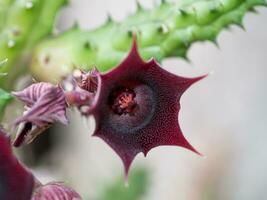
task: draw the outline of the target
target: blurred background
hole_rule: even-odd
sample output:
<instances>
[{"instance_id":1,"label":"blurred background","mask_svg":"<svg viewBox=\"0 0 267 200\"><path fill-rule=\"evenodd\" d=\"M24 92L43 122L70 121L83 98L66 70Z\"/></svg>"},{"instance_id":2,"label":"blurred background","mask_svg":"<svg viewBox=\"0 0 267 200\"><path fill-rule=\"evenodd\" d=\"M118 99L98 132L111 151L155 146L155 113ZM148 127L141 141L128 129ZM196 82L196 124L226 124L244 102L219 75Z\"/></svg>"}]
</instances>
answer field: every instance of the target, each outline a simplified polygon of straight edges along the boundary
<instances>
[{"instance_id":1,"label":"blurred background","mask_svg":"<svg viewBox=\"0 0 267 200\"><path fill-rule=\"evenodd\" d=\"M180 112L180 125L186 137L194 147L204 154L204 158L183 149L175 147L160 147L152 150L145 159L142 154L138 155L133 164L130 173L129 187L125 187L123 179L123 166L118 156L101 139L90 137L94 128L94 119L82 119L78 112L72 111L68 113L70 120L70 126L57 125L41 136L29 147L23 147L28 154L23 156L27 165L34 168L34 172L42 182L61 180L76 189L85 199L92 200L219 200L262 200L267 199L267 144L267 54L267 28L266 24L267 8L257 8L259 14L247 14L244 19L245 31L235 26L231 26L229 30L222 31L218 38L219 48L209 42L195 43L189 51L190 64L180 59L168 59L163 62L163 67L174 74L192 77L212 72L210 76L194 85L183 95L181 102L182 108ZM118 22L136 9L136 1L114 0L74 0L60 13L57 25L57 30L62 31L68 29L77 21L83 29L90 29L101 25L105 20L108 13ZM142 0L141 4L148 8L153 6L156 1L148 0Z\"/></svg>"}]
</instances>

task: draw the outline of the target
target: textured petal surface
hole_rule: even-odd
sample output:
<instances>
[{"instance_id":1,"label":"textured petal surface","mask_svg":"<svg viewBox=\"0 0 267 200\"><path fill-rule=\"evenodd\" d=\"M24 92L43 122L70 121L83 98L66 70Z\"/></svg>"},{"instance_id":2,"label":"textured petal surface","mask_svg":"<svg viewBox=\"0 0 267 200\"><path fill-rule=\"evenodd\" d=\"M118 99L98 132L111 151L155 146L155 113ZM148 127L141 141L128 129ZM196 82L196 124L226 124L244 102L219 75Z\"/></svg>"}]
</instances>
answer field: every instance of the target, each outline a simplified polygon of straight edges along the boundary
<instances>
[{"instance_id":1,"label":"textured petal surface","mask_svg":"<svg viewBox=\"0 0 267 200\"><path fill-rule=\"evenodd\" d=\"M194 83L203 78L205 76L194 78L186 78L174 75L166 71L159 66L155 60L144 62L140 57L137 51L136 41L134 41L132 48L127 58L113 70L107 73L100 75L100 82L93 111L96 122L96 127L94 135L101 138L112 147L121 158L124 164L126 176L127 175L131 162L138 153L142 152L146 155L152 148L163 145L171 145L183 147L192 151L198 153L189 143L183 135L178 123L178 115L180 108L180 98L184 91ZM134 101L137 105L132 114L118 114L113 112L110 106L110 98L118 88L125 88L135 94Z\"/></svg>"},{"instance_id":2,"label":"textured petal surface","mask_svg":"<svg viewBox=\"0 0 267 200\"><path fill-rule=\"evenodd\" d=\"M34 138L53 123L56 121L58 121L64 124L68 123L66 116L66 111L65 113L66 105L65 98L63 90L59 86L55 86L51 84L42 82L40 83L36 83L21 91L11 93L26 104L26 110L23 115L23 116L18 118L15 122L16 126L22 124L23 128L18 132L17 137L14 143L16 147L26 142L23 140L27 139L27 143L31 142Z\"/></svg>"},{"instance_id":3,"label":"textured petal surface","mask_svg":"<svg viewBox=\"0 0 267 200\"><path fill-rule=\"evenodd\" d=\"M74 70L74 72L70 75L65 78L61 83L63 90L64 88L65 99L69 106L74 106L78 108L82 115L88 115L88 113L91 107L91 105L94 99L95 93L97 89L98 83L97 85L97 80L98 70L94 69L88 72L84 72L80 70Z\"/></svg>"},{"instance_id":4,"label":"textured petal surface","mask_svg":"<svg viewBox=\"0 0 267 200\"><path fill-rule=\"evenodd\" d=\"M28 200L31 198L32 192L34 185L34 180L33 175L24 168L13 155L12 153L9 136L8 138L2 129L0 131L0 200Z\"/></svg>"},{"instance_id":5,"label":"textured petal surface","mask_svg":"<svg viewBox=\"0 0 267 200\"><path fill-rule=\"evenodd\" d=\"M61 184L57 183L49 183L51 184L44 185L37 188L31 200L80 200L82 199L78 193L72 189Z\"/></svg>"},{"instance_id":6,"label":"textured petal surface","mask_svg":"<svg viewBox=\"0 0 267 200\"><path fill-rule=\"evenodd\" d=\"M81 75L80 80L78 80L78 83L81 88L90 92L94 93L97 89L98 84L97 77L99 73L97 69L95 68L94 68L88 72L82 72Z\"/></svg>"},{"instance_id":7,"label":"textured petal surface","mask_svg":"<svg viewBox=\"0 0 267 200\"><path fill-rule=\"evenodd\" d=\"M17 97L24 102L25 102L29 109L22 117L16 120L16 123L27 122L31 122L36 125L41 126L55 121L59 121L65 124L67 123L65 112L66 105L65 107L65 101L64 94L61 88L48 83L42 83L37 83L32 85L20 92L13 92L12 94Z\"/></svg>"}]
</instances>

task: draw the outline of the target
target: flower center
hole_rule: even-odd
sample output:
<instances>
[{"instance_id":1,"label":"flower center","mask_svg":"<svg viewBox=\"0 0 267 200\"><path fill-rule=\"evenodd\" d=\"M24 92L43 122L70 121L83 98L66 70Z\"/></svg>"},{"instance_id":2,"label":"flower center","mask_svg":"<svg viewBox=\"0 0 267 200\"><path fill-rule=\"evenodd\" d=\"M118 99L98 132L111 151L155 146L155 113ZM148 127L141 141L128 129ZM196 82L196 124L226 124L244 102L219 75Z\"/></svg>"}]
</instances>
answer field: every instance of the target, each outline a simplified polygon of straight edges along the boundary
<instances>
[{"instance_id":1,"label":"flower center","mask_svg":"<svg viewBox=\"0 0 267 200\"><path fill-rule=\"evenodd\" d=\"M151 120L154 115L156 103L157 99L152 89L147 85L136 82L127 82L125 83L121 83L121 86L113 89L110 93L107 100L108 105L108 110L103 110L103 119L107 124L108 127L121 133L127 133L134 132L137 130L141 129L147 125ZM106 109L106 105L102 107Z\"/></svg>"},{"instance_id":2,"label":"flower center","mask_svg":"<svg viewBox=\"0 0 267 200\"><path fill-rule=\"evenodd\" d=\"M112 106L111 105L113 112L119 115L126 114L131 114L136 106L137 104L135 100L135 97L136 95L134 91L127 88L124 88L114 92L113 94L112 101L113 99Z\"/></svg>"}]
</instances>

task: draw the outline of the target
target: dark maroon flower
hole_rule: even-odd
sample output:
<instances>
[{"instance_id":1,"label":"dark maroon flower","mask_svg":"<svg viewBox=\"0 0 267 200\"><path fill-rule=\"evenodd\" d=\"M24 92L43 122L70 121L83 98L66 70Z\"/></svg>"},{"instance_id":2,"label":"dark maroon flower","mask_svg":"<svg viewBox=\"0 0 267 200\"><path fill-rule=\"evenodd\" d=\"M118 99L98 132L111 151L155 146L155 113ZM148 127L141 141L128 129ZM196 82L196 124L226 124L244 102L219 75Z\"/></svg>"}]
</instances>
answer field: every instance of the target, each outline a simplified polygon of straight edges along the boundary
<instances>
[{"instance_id":1,"label":"dark maroon flower","mask_svg":"<svg viewBox=\"0 0 267 200\"><path fill-rule=\"evenodd\" d=\"M13 156L10 142L10 138L4 133L3 129L0 129L0 200L29 200L31 197L34 185L34 178L32 174L21 165L17 159Z\"/></svg>"},{"instance_id":2,"label":"dark maroon flower","mask_svg":"<svg viewBox=\"0 0 267 200\"><path fill-rule=\"evenodd\" d=\"M78 193L72 189L63 185L64 184L56 183L48 183L50 184L42 185L40 186L35 189L33 196L31 200L80 200L82 199Z\"/></svg>"},{"instance_id":3,"label":"dark maroon flower","mask_svg":"<svg viewBox=\"0 0 267 200\"><path fill-rule=\"evenodd\" d=\"M29 143L39 134L44 130L51 126L56 120L66 125L68 122L65 111L66 105L64 93L61 87L46 83L40 82L42 83L35 83L23 90L18 92L12 92L12 94L25 103L26 110L21 118L20 116L15 122L15 125L20 125L20 129L14 142L14 146L18 147L18 146Z\"/></svg>"},{"instance_id":4,"label":"dark maroon flower","mask_svg":"<svg viewBox=\"0 0 267 200\"><path fill-rule=\"evenodd\" d=\"M183 147L199 154L189 143L183 135L178 123L178 115L180 108L180 99L182 95L192 84L205 77L189 78L180 77L170 73L161 68L153 58L148 62L144 62L140 57L137 51L137 46L134 39L132 48L126 59L114 69L104 74L99 74L99 85L92 111L96 121L96 128L93 135L101 138L114 149L123 161L126 175L127 175L131 162L138 153L143 152L145 156L152 148L163 145L171 145Z\"/></svg>"}]
</instances>

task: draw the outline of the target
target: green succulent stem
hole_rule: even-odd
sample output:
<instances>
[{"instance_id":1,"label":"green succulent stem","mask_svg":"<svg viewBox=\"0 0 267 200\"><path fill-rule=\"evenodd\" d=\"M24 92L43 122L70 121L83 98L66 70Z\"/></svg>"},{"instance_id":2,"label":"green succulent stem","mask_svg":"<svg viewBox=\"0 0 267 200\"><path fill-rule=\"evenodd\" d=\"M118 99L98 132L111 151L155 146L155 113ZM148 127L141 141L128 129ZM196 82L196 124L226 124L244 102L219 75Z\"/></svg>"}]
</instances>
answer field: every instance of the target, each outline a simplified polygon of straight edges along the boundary
<instances>
[{"instance_id":1,"label":"green succulent stem","mask_svg":"<svg viewBox=\"0 0 267 200\"><path fill-rule=\"evenodd\" d=\"M25 69L23 66L20 66L18 61L27 54L34 45L43 38L51 33L55 18L58 11L62 6L66 4L66 0L6 0L0 0L0 60L3 59L8 58L9 62L3 67L0 69L0 73L7 72L8 76L4 78L0 77L0 86L6 88L10 88L16 75Z\"/></svg>"},{"instance_id":2,"label":"green succulent stem","mask_svg":"<svg viewBox=\"0 0 267 200\"><path fill-rule=\"evenodd\" d=\"M6 106L7 106L9 102L10 103L13 98L10 93L7 92L0 88L0 121L2 120ZM0 60L0 70L8 61L8 59L4 59L6 60ZM6 76L6 74L4 73L0 73L0 76Z\"/></svg>"},{"instance_id":3,"label":"green succulent stem","mask_svg":"<svg viewBox=\"0 0 267 200\"><path fill-rule=\"evenodd\" d=\"M180 0L179 3L175 4L164 1L159 5L150 10L146 10L138 5L135 14L128 16L123 22L119 23L113 21L109 18L105 24L94 30L87 31L81 30L76 26L60 35L42 42L35 50L31 64L31 70L36 79L46 81L55 82L59 81L61 77L69 73L76 67L88 70L95 66L101 71L105 71L110 69L120 62L129 50L132 40L133 34L137 34L138 45L141 55L145 60L153 57L160 61L164 58L173 57L181 57L186 59L186 54L191 44L198 41L203 41L207 40L216 43L216 38L222 29L234 24L242 27L242 19L246 12L251 10L256 6L266 6L266 0Z\"/></svg>"},{"instance_id":4,"label":"green succulent stem","mask_svg":"<svg viewBox=\"0 0 267 200\"><path fill-rule=\"evenodd\" d=\"M0 0L0 31L1 31L5 23L5 20L8 13L8 9L9 7L13 2L13 0Z\"/></svg>"}]
</instances>

